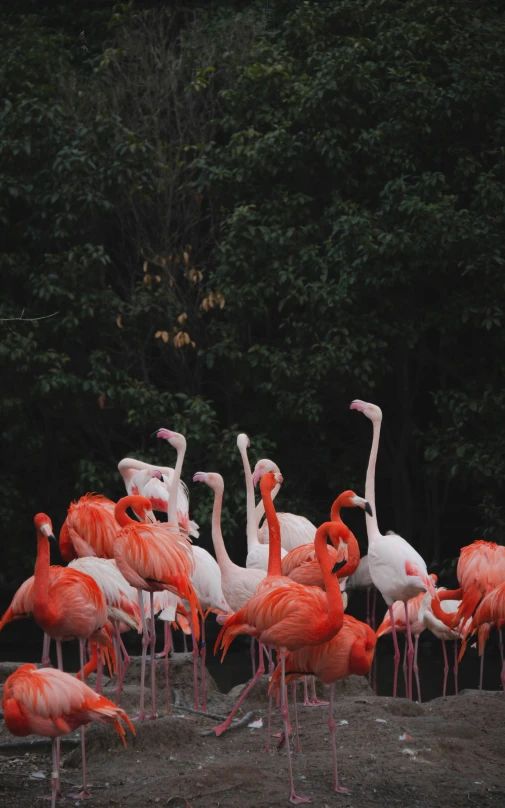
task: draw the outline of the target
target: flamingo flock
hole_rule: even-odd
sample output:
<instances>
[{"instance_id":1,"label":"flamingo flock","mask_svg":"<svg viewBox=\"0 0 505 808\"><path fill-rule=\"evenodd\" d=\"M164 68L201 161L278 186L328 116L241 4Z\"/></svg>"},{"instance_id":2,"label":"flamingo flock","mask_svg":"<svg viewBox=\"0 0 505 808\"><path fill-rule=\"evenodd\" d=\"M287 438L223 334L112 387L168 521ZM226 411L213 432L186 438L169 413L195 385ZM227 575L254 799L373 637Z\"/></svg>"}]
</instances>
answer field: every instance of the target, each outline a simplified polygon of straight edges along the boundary
<instances>
[{"instance_id":1,"label":"flamingo flock","mask_svg":"<svg viewBox=\"0 0 505 808\"><path fill-rule=\"evenodd\" d=\"M458 664L470 638L476 633L483 665L485 643L492 627L498 628L503 663L502 626L505 622L505 548L480 540L462 549L457 570L459 590L438 588L421 555L399 534L379 531L375 493L375 472L383 413L376 405L355 399L349 407L372 421L372 441L363 497L345 489L328 509L329 519L317 527L301 515L276 512L274 501L285 479L277 465L269 459L260 459L252 472L248 457L249 437L242 433L236 439L243 464L246 493L246 562L243 568L231 560L220 524L225 482L218 472L195 472L193 482L205 483L213 492L211 531L215 557L193 542L199 538L199 526L189 518L189 491L181 478L187 444L184 435L163 428L153 433L177 451L174 469L124 457L118 465L127 493L116 503L99 494L88 493L70 505L59 535L59 552L68 566L50 565L50 542L56 542L50 517L42 512L34 516L37 550L34 574L20 586L0 623L0 630L10 621L31 616L44 633L41 667L22 665L5 682L2 706L7 727L14 735L39 734L53 739L52 808L61 795L59 775L60 737L81 727L82 789L77 797L89 797L86 779L85 726L94 720L112 724L126 743L123 721L134 734L134 725L119 704L130 659L121 636L129 630L142 635L139 709L135 721L153 720L157 718L156 658L165 660L166 713L169 709L169 657L173 650L173 629L192 636L194 710L207 711L205 619L213 611L222 627L213 650L224 657L237 635L250 636L253 677L226 721L213 729L217 737L228 730L239 707L265 672L265 656L269 663L270 682L266 753L269 749L273 698L279 699L283 728L280 745L286 748L290 802L297 805L311 800L295 791L292 770L288 684L293 694L295 749L299 751L295 679L303 677L305 706L328 705L328 725L331 741L334 791L346 792L339 784L333 707L335 682L354 674L364 676L371 670L378 638L391 632L395 651L392 695L397 696L400 655L398 633L405 633L404 677L406 697L413 699L413 678L421 702L418 651L420 634L428 628L442 643L444 658L443 692L445 697L449 666L445 641L453 641L456 695ZM357 540L343 520L341 511L353 507L365 511L368 553L361 557ZM367 589L366 624L345 613L348 591L358 588ZM63 671L61 642L79 639L80 669L76 677ZM101 695L104 665L115 680L115 704ZM375 632L376 593L382 596L388 611ZM329 702L319 702L315 689L315 678L330 687ZM164 624L164 649L156 655L156 620ZM147 710L145 689L148 650L150 661L150 694ZM50 667L50 641L56 641L57 670ZM85 684L87 676L96 669L96 691ZM155 512L166 513L166 521L157 521ZM258 668L253 645L259 644ZM312 680L312 699L308 695L307 682ZM259 483L260 499L256 502L255 488ZM505 663L500 677L505 688Z\"/></svg>"}]
</instances>

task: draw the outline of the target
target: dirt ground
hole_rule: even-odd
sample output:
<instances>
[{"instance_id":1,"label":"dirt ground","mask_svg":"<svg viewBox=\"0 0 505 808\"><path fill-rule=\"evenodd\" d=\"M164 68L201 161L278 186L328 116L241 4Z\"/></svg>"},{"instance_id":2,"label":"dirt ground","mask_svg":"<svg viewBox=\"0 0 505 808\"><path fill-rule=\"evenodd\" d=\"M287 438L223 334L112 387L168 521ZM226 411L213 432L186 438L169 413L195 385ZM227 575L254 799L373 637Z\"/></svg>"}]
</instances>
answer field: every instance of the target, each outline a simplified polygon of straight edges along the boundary
<instances>
[{"instance_id":1,"label":"dirt ground","mask_svg":"<svg viewBox=\"0 0 505 808\"><path fill-rule=\"evenodd\" d=\"M327 708L299 707L301 753L292 755L296 790L309 796L316 808L473 808L499 808L505 806L505 695L499 692L466 690L458 697L439 698L422 705L401 699L375 696L365 679L352 677L341 685L335 708L340 780L352 793L343 795L332 792L331 748L327 723ZM155 805L175 808L265 808L289 804L285 749L277 749L278 739L272 738L272 751L265 755L265 726L255 729L244 725L221 736L201 735L218 721L181 709L192 706L192 655L176 653L170 661L172 700L171 716L165 716L164 664L157 665L160 719L138 724L136 739L128 731L128 748L124 749L110 726L93 725L87 729L88 777L95 808L123 806L134 808ZM0 732L0 807L33 808L50 790L50 742L13 738L1 723ZM65 795L81 783L78 733L63 741L62 786ZM242 685L225 695L220 693L208 675L208 711L225 716L242 690ZM237 716L253 711L250 721L262 718L266 725L266 693L268 681L265 676ZM138 707L139 664L135 658L130 668L122 706L133 716ZM0 683L18 665L0 663ZM281 722L278 708L274 713L272 733L280 732ZM79 801L67 797L60 805L79 805ZM106 684L105 695L113 695L111 684Z\"/></svg>"}]
</instances>

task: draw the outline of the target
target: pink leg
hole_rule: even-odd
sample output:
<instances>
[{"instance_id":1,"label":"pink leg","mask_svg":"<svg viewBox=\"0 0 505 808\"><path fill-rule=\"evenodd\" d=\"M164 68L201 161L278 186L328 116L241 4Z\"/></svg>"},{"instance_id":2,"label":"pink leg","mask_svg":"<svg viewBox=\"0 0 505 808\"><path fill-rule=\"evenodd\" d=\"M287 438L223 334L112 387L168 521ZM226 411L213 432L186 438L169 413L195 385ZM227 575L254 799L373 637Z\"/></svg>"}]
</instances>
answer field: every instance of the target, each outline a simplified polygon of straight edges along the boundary
<instances>
[{"instance_id":1,"label":"pink leg","mask_svg":"<svg viewBox=\"0 0 505 808\"><path fill-rule=\"evenodd\" d=\"M289 801L293 804L309 803L310 799L303 795L295 795L292 768L291 755L289 737L288 714L286 699L285 674L285 652L281 649L281 710L284 726L284 736L286 739L286 746L288 762L288 770L290 785Z\"/></svg>"},{"instance_id":2,"label":"pink leg","mask_svg":"<svg viewBox=\"0 0 505 808\"><path fill-rule=\"evenodd\" d=\"M501 675L502 690L503 689L505 693L505 660L502 666Z\"/></svg>"},{"instance_id":3,"label":"pink leg","mask_svg":"<svg viewBox=\"0 0 505 808\"><path fill-rule=\"evenodd\" d=\"M372 618L371 616L372 628L375 632L376 628L376 606L377 594L377 590L378 589L374 588L373 593Z\"/></svg>"},{"instance_id":4,"label":"pink leg","mask_svg":"<svg viewBox=\"0 0 505 808\"><path fill-rule=\"evenodd\" d=\"M371 626L370 609L370 593L371 595L370 587L367 587L366 592L366 621L367 625Z\"/></svg>"},{"instance_id":5,"label":"pink leg","mask_svg":"<svg viewBox=\"0 0 505 808\"><path fill-rule=\"evenodd\" d=\"M168 655L172 648L171 633L166 629L171 629L170 623L168 621L164 621L164 647L162 652L156 654L156 659L164 658Z\"/></svg>"},{"instance_id":6,"label":"pink leg","mask_svg":"<svg viewBox=\"0 0 505 808\"><path fill-rule=\"evenodd\" d=\"M415 648L413 664L413 668L415 676L417 689L418 701L420 705L422 703L421 694L421 689L420 684L418 662L418 653L419 635L416 635L415 640L415 644L414 648Z\"/></svg>"},{"instance_id":7,"label":"pink leg","mask_svg":"<svg viewBox=\"0 0 505 808\"><path fill-rule=\"evenodd\" d=\"M317 696L315 676L311 676L311 687L312 695L310 703L310 706L318 707L319 706L328 706L329 702L324 701L320 701Z\"/></svg>"},{"instance_id":8,"label":"pink leg","mask_svg":"<svg viewBox=\"0 0 505 808\"><path fill-rule=\"evenodd\" d=\"M498 629L499 646L500 654L502 665L503 667L504 661L504 653L503 634L502 629Z\"/></svg>"},{"instance_id":9,"label":"pink leg","mask_svg":"<svg viewBox=\"0 0 505 808\"><path fill-rule=\"evenodd\" d=\"M115 646L116 650L117 663L116 686L116 704L119 705L120 698L126 669L121 650L121 639L119 625L119 621L114 621Z\"/></svg>"},{"instance_id":10,"label":"pink leg","mask_svg":"<svg viewBox=\"0 0 505 808\"><path fill-rule=\"evenodd\" d=\"M485 649L485 645L481 656L480 668L479 687L479 692L482 692L483 686L484 661Z\"/></svg>"},{"instance_id":11,"label":"pink leg","mask_svg":"<svg viewBox=\"0 0 505 808\"><path fill-rule=\"evenodd\" d=\"M347 788L339 786L338 781L337 756L335 733L335 723L333 715L334 687L334 683L331 684L330 696L328 720L328 724L330 732L332 745L333 767L333 789L338 793L350 793Z\"/></svg>"},{"instance_id":12,"label":"pink leg","mask_svg":"<svg viewBox=\"0 0 505 808\"><path fill-rule=\"evenodd\" d=\"M63 671L62 650L61 641L57 639L56 644L57 662L57 666L59 670Z\"/></svg>"},{"instance_id":13,"label":"pink leg","mask_svg":"<svg viewBox=\"0 0 505 808\"><path fill-rule=\"evenodd\" d=\"M291 684L292 697L294 710L294 715L296 738L296 747L295 751L299 754L301 751L299 739L299 729L297 711L297 700L296 683L295 679Z\"/></svg>"},{"instance_id":14,"label":"pink leg","mask_svg":"<svg viewBox=\"0 0 505 808\"><path fill-rule=\"evenodd\" d=\"M304 706L310 706L310 703L308 693L308 677L304 675L303 679L304 693Z\"/></svg>"},{"instance_id":15,"label":"pink leg","mask_svg":"<svg viewBox=\"0 0 505 808\"><path fill-rule=\"evenodd\" d=\"M41 663L42 667L48 667L51 665L50 658L50 645L51 639L48 634L44 633L43 645L42 658Z\"/></svg>"},{"instance_id":16,"label":"pink leg","mask_svg":"<svg viewBox=\"0 0 505 808\"><path fill-rule=\"evenodd\" d=\"M229 728L238 709L254 686L260 678L265 672L265 668L263 656L262 646L260 643L259 664L258 669L255 675L243 693L228 717L225 722L213 728L218 737Z\"/></svg>"},{"instance_id":17,"label":"pink leg","mask_svg":"<svg viewBox=\"0 0 505 808\"><path fill-rule=\"evenodd\" d=\"M273 703L273 692L270 692L269 697L269 705L267 723L266 743L264 751L267 755L270 750L271 726L271 719Z\"/></svg>"},{"instance_id":18,"label":"pink leg","mask_svg":"<svg viewBox=\"0 0 505 808\"><path fill-rule=\"evenodd\" d=\"M187 640L186 635L187 634L183 633L183 643L184 653L187 653L188 651L187 644Z\"/></svg>"},{"instance_id":19,"label":"pink leg","mask_svg":"<svg viewBox=\"0 0 505 808\"><path fill-rule=\"evenodd\" d=\"M194 709L199 710L198 666L198 659L199 657L198 646L194 629L192 622L191 621L192 643L193 666L194 688Z\"/></svg>"},{"instance_id":20,"label":"pink leg","mask_svg":"<svg viewBox=\"0 0 505 808\"><path fill-rule=\"evenodd\" d=\"M102 681L103 665L103 661L102 652L100 646L97 649L97 672L96 687L95 689L97 693L101 695L102 691Z\"/></svg>"},{"instance_id":21,"label":"pink leg","mask_svg":"<svg viewBox=\"0 0 505 808\"><path fill-rule=\"evenodd\" d=\"M408 645L407 636L405 632L404 656L402 666L404 677L405 697L408 698L408 674L407 657Z\"/></svg>"},{"instance_id":22,"label":"pink leg","mask_svg":"<svg viewBox=\"0 0 505 808\"><path fill-rule=\"evenodd\" d=\"M377 671L378 659L376 654L374 654L373 663L372 661L373 681L372 686L375 693L377 693ZM376 610L377 590L374 586L373 591L372 620L372 628L375 632L376 628Z\"/></svg>"},{"instance_id":23,"label":"pink leg","mask_svg":"<svg viewBox=\"0 0 505 808\"><path fill-rule=\"evenodd\" d=\"M393 694L393 698L396 698L397 692L397 686L398 672L400 657L400 653L398 645L397 634L394 620L394 616L392 606L389 606L389 612L392 628L392 633L395 651L394 658L394 673Z\"/></svg>"},{"instance_id":24,"label":"pink leg","mask_svg":"<svg viewBox=\"0 0 505 808\"><path fill-rule=\"evenodd\" d=\"M165 632L164 666L165 672L165 681L166 703L166 710L168 716L170 713L170 702L169 679L169 655L173 649L172 630L169 622L165 622L164 632Z\"/></svg>"},{"instance_id":25,"label":"pink leg","mask_svg":"<svg viewBox=\"0 0 505 808\"><path fill-rule=\"evenodd\" d=\"M458 694L458 651L457 640L454 640L454 673L455 693L456 697Z\"/></svg>"},{"instance_id":26,"label":"pink leg","mask_svg":"<svg viewBox=\"0 0 505 808\"><path fill-rule=\"evenodd\" d=\"M87 788L86 779L86 768L85 745L85 727L81 725L81 741L82 763L82 790L77 794L71 794L72 799L77 799L90 798L91 796ZM82 681L84 682L84 655L85 657L84 640L79 640L80 650L80 664Z\"/></svg>"},{"instance_id":27,"label":"pink leg","mask_svg":"<svg viewBox=\"0 0 505 808\"><path fill-rule=\"evenodd\" d=\"M144 691L145 687L145 673L146 663L147 647L149 643L149 639L146 619L144 609L142 591L138 589L138 594L139 606L141 614L142 624L142 648L141 671L140 694L140 699L139 712L134 720L144 720L145 716L145 695Z\"/></svg>"},{"instance_id":28,"label":"pink leg","mask_svg":"<svg viewBox=\"0 0 505 808\"><path fill-rule=\"evenodd\" d=\"M52 761L51 784L52 789L51 798L51 808L55 808L57 799L61 797L60 786L60 776L59 772L60 768L60 749L59 738L52 738Z\"/></svg>"},{"instance_id":29,"label":"pink leg","mask_svg":"<svg viewBox=\"0 0 505 808\"><path fill-rule=\"evenodd\" d=\"M408 644L408 650L407 654L408 662L408 697L411 701L413 697L413 667L414 649L412 640L412 636L407 602L405 602L406 629L406 633Z\"/></svg>"},{"instance_id":30,"label":"pink leg","mask_svg":"<svg viewBox=\"0 0 505 808\"><path fill-rule=\"evenodd\" d=\"M253 678L256 672L255 650L255 638L251 636L251 640L250 649L252 666L252 670Z\"/></svg>"},{"instance_id":31,"label":"pink leg","mask_svg":"<svg viewBox=\"0 0 505 808\"><path fill-rule=\"evenodd\" d=\"M447 696L446 695L446 688L449 666L446 649L445 640L442 640L442 644L444 659L444 670L443 693L443 697Z\"/></svg>"},{"instance_id":32,"label":"pink leg","mask_svg":"<svg viewBox=\"0 0 505 808\"><path fill-rule=\"evenodd\" d=\"M151 668L151 711L147 718L149 720L157 718L156 707L156 669L155 652L156 632L154 608L153 592L150 592L150 625L149 638L150 646Z\"/></svg>"},{"instance_id":33,"label":"pink leg","mask_svg":"<svg viewBox=\"0 0 505 808\"><path fill-rule=\"evenodd\" d=\"M202 630L201 635L202 637L200 647L201 666L202 686L202 708L203 712L207 712L206 695L206 652L205 629L205 621L206 620L202 619Z\"/></svg>"}]
</instances>

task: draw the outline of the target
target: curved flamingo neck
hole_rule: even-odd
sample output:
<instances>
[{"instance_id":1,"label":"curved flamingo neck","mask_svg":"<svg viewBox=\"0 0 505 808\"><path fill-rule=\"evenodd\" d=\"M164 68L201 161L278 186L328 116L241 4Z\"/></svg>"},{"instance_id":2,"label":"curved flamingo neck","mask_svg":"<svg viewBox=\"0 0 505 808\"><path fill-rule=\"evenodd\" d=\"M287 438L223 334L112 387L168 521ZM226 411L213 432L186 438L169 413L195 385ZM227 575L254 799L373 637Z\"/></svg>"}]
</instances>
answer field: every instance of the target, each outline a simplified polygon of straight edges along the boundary
<instances>
[{"instance_id":1,"label":"curved flamingo neck","mask_svg":"<svg viewBox=\"0 0 505 808\"><path fill-rule=\"evenodd\" d=\"M182 448L177 450L177 459L170 487L167 512L167 518L168 522L178 526L177 511L177 507L178 491L186 449L186 442L184 439L184 444Z\"/></svg>"},{"instance_id":2,"label":"curved flamingo neck","mask_svg":"<svg viewBox=\"0 0 505 808\"><path fill-rule=\"evenodd\" d=\"M137 524L137 522L128 515L126 511L128 507L133 507L136 496L127 496L119 500L115 506L114 513L115 518L121 527L124 527L130 524Z\"/></svg>"},{"instance_id":3,"label":"curved flamingo neck","mask_svg":"<svg viewBox=\"0 0 505 808\"><path fill-rule=\"evenodd\" d=\"M252 474L246 448L240 445L239 450L242 458L246 484L246 514L247 518L246 527L248 553L253 548L259 544L257 532L257 522L255 512L255 504L254 487L252 478Z\"/></svg>"},{"instance_id":4,"label":"curved flamingo neck","mask_svg":"<svg viewBox=\"0 0 505 808\"><path fill-rule=\"evenodd\" d=\"M34 573L34 614L37 620L47 621L51 619L52 612L49 601L49 591L50 549L48 539L38 529L37 534L37 555Z\"/></svg>"},{"instance_id":5,"label":"curved flamingo neck","mask_svg":"<svg viewBox=\"0 0 505 808\"><path fill-rule=\"evenodd\" d=\"M330 521L341 521L341 517L340 512L342 507L344 507L344 499L346 499L346 495L342 492L333 503L331 510L330 517Z\"/></svg>"},{"instance_id":6,"label":"curved flamingo neck","mask_svg":"<svg viewBox=\"0 0 505 808\"><path fill-rule=\"evenodd\" d=\"M266 487L261 486L261 493L269 530L269 556L267 576L282 575L281 550L281 541L280 526L272 499L272 492Z\"/></svg>"},{"instance_id":7,"label":"curved flamingo neck","mask_svg":"<svg viewBox=\"0 0 505 808\"><path fill-rule=\"evenodd\" d=\"M340 520L332 520L329 524L330 526L327 533L336 549L342 540L347 546L347 558L346 563L336 574L337 579L341 579L349 576L353 574L359 566L360 558L360 552L358 543L352 531Z\"/></svg>"},{"instance_id":8,"label":"curved flamingo neck","mask_svg":"<svg viewBox=\"0 0 505 808\"><path fill-rule=\"evenodd\" d=\"M261 498L256 507L255 512L256 524L258 528L265 511L263 501ZM272 501L274 501L280 489L280 484L276 484L276 485L271 494Z\"/></svg>"},{"instance_id":9,"label":"curved flamingo neck","mask_svg":"<svg viewBox=\"0 0 505 808\"><path fill-rule=\"evenodd\" d=\"M233 565L226 549L222 533L221 524L223 493L222 489L214 490L214 500L212 518L212 538L217 561L219 566L222 570Z\"/></svg>"},{"instance_id":10,"label":"curved flamingo neck","mask_svg":"<svg viewBox=\"0 0 505 808\"><path fill-rule=\"evenodd\" d=\"M330 527L333 523L325 523L318 528L314 541L316 557L320 566L323 576L328 604L328 621L332 624L338 625L343 622L344 609L342 596L339 583L339 575L332 573L333 563L328 551L327 538L330 534Z\"/></svg>"},{"instance_id":11,"label":"curved flamingo neck","mask_svg":"<svg viewBox=\"0 0 505 808\"><path fill-rule=\"evenodd\" d=\"M381 536L378 526L377 513L375 498L375 473L379 442L380 432L382 419L372 421L373 427L373 437L366 477L365 488L365 498L369 503L372 509L373 517L366 513L366 526L369 543Z\"/></svg>"}]
</instances>

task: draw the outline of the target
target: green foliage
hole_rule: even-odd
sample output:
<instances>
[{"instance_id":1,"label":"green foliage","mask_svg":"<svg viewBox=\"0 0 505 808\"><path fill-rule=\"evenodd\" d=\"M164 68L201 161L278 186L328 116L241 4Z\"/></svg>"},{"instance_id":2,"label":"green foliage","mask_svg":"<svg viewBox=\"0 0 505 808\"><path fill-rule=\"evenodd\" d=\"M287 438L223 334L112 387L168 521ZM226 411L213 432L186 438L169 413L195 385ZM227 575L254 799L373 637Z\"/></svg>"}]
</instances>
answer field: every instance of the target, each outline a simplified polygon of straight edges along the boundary
<instances>
[{"instance_id":1,"label":"green foliage","mask_svg":"<svg viewBox=\"0 0 505 808\"><path fill-rule=\"evenodd\" d=\"M378 471L379 520L383 529L397 528L429 558L446 558L478 535L503 541L504 441L503 315L505 119L503 108L505 19L500 4L427 0L339 0L331 4L276 2L269 17L262 3L222 3L213 11L179 3L173 12L132 3L77 9L87 42L85 50L69 14L8 15L1 20L0 221L3 233L0 357L5 380L0 410L4 456L0 517L10 539L5 567L17 580L32 564L32 514L45 509L59 525L70 499L95 488L114 498L122 493L115 465L126 454L171 465L173 451L148 441L147 435L162 424L186 433L189 447L185 479L199 468L225 474L225 529L239 540L245 523L242 474L234 440L238 431L251 433L251 459L272 455L286 475L280 505L322 522L338 489L354 487L361 493L372 431L362 417L346 411L355 396L380 403L385 415ZM209 527L210 495L195 485L193 518Z\"/></svg>"}]
</instances>

